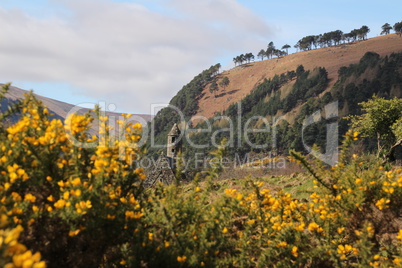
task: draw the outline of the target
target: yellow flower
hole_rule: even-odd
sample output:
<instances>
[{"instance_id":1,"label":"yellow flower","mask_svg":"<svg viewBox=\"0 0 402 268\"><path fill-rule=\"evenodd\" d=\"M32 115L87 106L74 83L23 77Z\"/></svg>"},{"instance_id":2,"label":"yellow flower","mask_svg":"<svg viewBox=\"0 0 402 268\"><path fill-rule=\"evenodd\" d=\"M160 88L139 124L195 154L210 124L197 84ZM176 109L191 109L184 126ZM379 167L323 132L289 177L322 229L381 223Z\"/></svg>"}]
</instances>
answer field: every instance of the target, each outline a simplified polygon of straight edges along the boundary
<instances>
[{"instance_id":1,"label":"yellow flower","mask_svg":"<svg viewBox=\"0 0 402 268\"><path fill-rule=\"evenodd\" d=\"M81 184L81 179L80 178L75 178L71 183L73 186L77 186Z\"/></svg>"},{"instance_id":2,"label":"yellow flower","mask_svg":"<svg viewBox=\"0 0 402 268\"><path fill-rule=\"evenodd\" d=\"M381 199L377 201L375 205L381 210L385 208L383 207L387 207L386 204L387 204L391 201L388 199L381 198Z\"/></svg>"},{"instance_id":3,"label":"yellow flower","mask_svg":"<svg viewBox=\"0 0 402 268\"><path fill-rule=\"evenodd\" d=\"M25 195L24 200L26 201L30 201L28 202L34 203L36 201L36 197L34 196L30 193L29 193Z\"/></svg>"},{"instance_id":4,"label":"yellow flower","mask_svg":"<svg viewBox=\"0 0 402 268\"><path fill-rule=\"evenodd\" d=\"M397 239L402 241L402 229L400 229L396 238L397 238Z\"/></svg>"},{"instance_id":5,"label":"yellow flower","mask_svg":"<svg viewBox=\"0 0 402 268\"><path fill-rule=\"evenodd\" d=\"M311 223L310 223L307 229L312 232L315 231L319 232L319 233L323 232L323 230L317 223L313 222Z\"/></svg>"},{"instance_id":6,"label":"yellow flower","mask_svg":"<svg viewBox=\"0 0 402 268\"><path fill-rule=\"evenodd\" d=\"M23 200L22 199L21 196L17 193L16 192L12 192L11 195L13 199L15 202L19 202Z\"/></svg>"},{"instance_id":7,"label":"yellow flower","mask_svg":"<svg viewBox=\"0 0 402 268\"><path fill-rule=\"evenodd\" d=\"M16 181L18 179L18 175L14 172L13 172L11 173L10 173L9 177L10 179L11 184L12 183Z\"/></svg>"},{"instance_id":8,"label":"yellow flower","mask_svg":"<svg viewBox=\"0 0 402 268\"><path fill-rule=\"evenodd\" d=\"M393 192L394 194L394 188L392 187L383 187L384 192L392 194Z\"/></svg>"},{"instance_id":9,"label":"yellow flower","mask_svg":"<svg viewBox=\"0 0 402 268\"><path fill-rule=\"evenodd\" d=\"M246 222L248 225L253 225L255 222L255 220L253 219L251 219Z\"/></svg>"},{"instance_id":10,"label":"yellow flower","mask_svg":"<svg viewBox=\"0 0 402 268\"><path fill-rule=\"evenodd\" d=\"M6 190L8 190L10 188L11 184L7 182L4 184L5 191Z\"/></svg>"},{"instance_id":11,"label":"yellow flower","mask_svg":"<svg viewBox=\"0 0 402 268\"><path fill-rule=\"evenodd\" d=\"M358 184L362 183L362 179L361 178L357 178L355 181L357 185Z\"/></svg>"},{"instance_id":12,"label":"yellow flower","mask_svg":"<svg viewBox=\"0 0 402 268\"><path fill-rule=\"evenodd\" d=\"M222 231L222 233L226 234L228 231L228 230L225 226Z\"/></svg>"},{"instance_id":13,"label":"yellow flower","mask_svg":"<svg viewBox=\"0 0 402 268\"><path fill-rule=\"evenodd\" d=\"M339 227L341 228L337 228L337 232L340 234L343 233L344 229L345 231L345 227Z\"/></svg>"},{"instance_id":14,"label":"yellow flower","mask_svg":"<svg viewBox=\"0 0 402 268\"><path fill-rule=\"evenodd\" d=\"M99 119L101 122L106 122L108 120L108 116L100 116Z\"/></svg>"},{"instance_id":15,"label":"yellow flower","mask_svg":"<svg viewBox=\"0 0 402 268\"><path fill-rule=\"evenodd\" d=\"M302 222L297 226L295 226L295 230L300 231L304 231L305 227L305 223L303 222Z\"/></svg>"},{"instance_id":16,"label":"yellow flower","mask_svg":"<svg viewBox=\"0 0 402 268\"><path fill-rule=\"evenodd\" d=\"M142 129L142 125L139 123L135 123L137 124L134 124L133 128L136 129L141 130Z\"/></svg>"},{"instance_id":17,"label":"yellow flower","mask_svg":"<svg viewBox=\"0 0 402 268\"><path fill-rule=\"evenodd\" d=\"M115 219L116 216L114 215L107 214L107 219L111 219L111 220Z\"/></svg>"},{"instance_id":18,"label":"yellow flower","mask_svg":"<svg viewBox=\"0 0 402 268\"><path fill-rule=\"evenodd\" d=\"M393 262L396 266L400 267L402 263L402 259L400 258L395 258L393 261Z\"/></svg>"},{"instance_id":19,"label":"yellow flower","mask_svg":"<svg viewBox=\"0 0 402 268\"><path fill-rule=\"evenodd\" d=\"M298 247L297 246L293 246L292 251L291 249L291 253L294 257L298 257Z\"/></svg>"},{"instance_id":20,"label":"yellow flower","mask_svg":"<svg viewBox=\"0 0 402 268\"><path fill-rule=\"evenodd\" d=\"M275 222L272 227L272 229L277 230L275 231L280 231L282 228L281 223L277 222Z\"/></svg>"},{"instance_id":21,"label":"yellow flower","mask_svg":"<svg viewBox=\"0 0 402 268\"><path fill-rule=\"evenodd\" d=\"M69 231L69 236L71 236L71 237L76 235L81 231L78 229L74 231Z\"/></svg>"},{"instance_id":22,"label":"yellow flower","mask_svg":"<svg viewBox=\"0 0 402 268\"><path fill-rule=\"evenodd\" d=\"M368 226L370 227L367 227L367 231L372 235L373 235L375 230L374 229L372 226Z\"/></svg>"},{"instance_id":23,"label":"yellow flower","mask_svg":"<svg viewBox=\"0 0 402 268\"><path fill-rule=\"evenodd\" d=\"M139 219L145 215L141 212L127 211L125 213L126 219Z\"/></svg>"},{"instance_id":24,"label":"yellow flower","mask_svg":"<svg viewBox=\"0 0 402 268\"><path fill-rule=\"evenodd\" d=\"M278 248L282 247L286 247L288 245L286 241L282 241L276 245Z\"/></svg>"},{"instance_id":25,"label":"yellow flower","mask_svg":"<svg viewBox=\"0 0 402 268\"><path fill-rule=\"evenodd\" d=\"M229 188L225 189L225 194L233 196L235 196L235 193L238 191L235 189L227 189Z\"/></svg>"},{"instance_id":26,"label":"yellow flower","mask_svg":"<svg viewBox=\"0 0 402 268\"><path fill-rule=\"evenodd\" d=\"M82 192L80 189L76 189L78 190L75 190L73 194L78 197L81 196Z\"/></svg>"},{"instance_id":27,"label":"yellow flower","mask_svg":"<svg viewBox=\"0 0 402 268\"><path fill-rule=\"evenodd\" d=\"M77 213L82 214L86 214L88 209L92 208L92 205L90 200L86 200L88 201L82 201L78 203L75 204L75 206Z\"/></svg>"},{"instance_id":28,"label":"yellow flower","mask_svg":"<svg viewBox=\"0 0 402 268\"><path fill-rule=\"evenodd\" d=\"M66 191L66 192L63 193L63 198L66 200L68 200L70 195L70 193Z\"/></svg>"},{"instance_id":29,"label":"yellow flower","mask_svg":"<svg viewBox=\"0 0 402 268\"><path fill-rule=\"evenodd\" d=\"M54 207L60 209L64 207L65 207L66 203L67 202L63 199L58 200L55 204L54 202Z\"/></svg>"},{"instance_id":30,"label":"yellow flower","mask_svg":"<svg viewBox=\"0 0 402 268\"><path fill-rule=\"evenodd\" d=\"M338 249L337 253L341 255L341 259L345 259L347 254L353 253L354 255L358 255L358 249L351 246L351 245L346 244L344 245L338 245Z\"/></svg>"},{"instance_id":31,"label":"yellow flower","mask_svg":"<svg viewBox=\"0 0 402 268\"><path fill-rule=\"evenodd\" d=\"M178 262L181 263L186 261L187 257L185 256L178 256L177 259Z\"/></svg>"}]
</instances>

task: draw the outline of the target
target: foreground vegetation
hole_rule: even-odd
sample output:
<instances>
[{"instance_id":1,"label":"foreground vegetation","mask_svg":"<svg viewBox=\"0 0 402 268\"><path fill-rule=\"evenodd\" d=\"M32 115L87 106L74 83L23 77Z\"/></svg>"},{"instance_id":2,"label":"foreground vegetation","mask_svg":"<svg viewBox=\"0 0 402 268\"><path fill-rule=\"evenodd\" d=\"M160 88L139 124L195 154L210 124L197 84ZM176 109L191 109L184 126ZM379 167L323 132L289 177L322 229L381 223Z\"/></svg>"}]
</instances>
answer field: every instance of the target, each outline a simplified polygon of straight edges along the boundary
<instances>
[{"instance_id":1,"label":"foreground vegetation","mask_svg":"<svg viewBox=\"0 0 402 268\"><path fill-rule=\"evenodd\" d=\"M244 267L396 267L402 264L402 225L401 221L402 195L402 170L393 168L374 157L350 154L348 150L359 134L351 131L347 133L338 165L331 168L325 167L294 152L290 160L305 165L315 186L307 199L300 199L282 191L270 191L266 180L246 179L229 184L215 180L220 169L216 166L202 174L204 180L198 179L186 185L159 186L153 189L144 189L143 184L145 178L142 170L134 167L130 155L136 157L140 151L135 145L141 134L141 126L121 121L120 125L127 133L117 141L108 135L107 118L99 117L103 131L100 138L89 137L86 133L94 119L89 115L73 115L67 119L66 128L60 120L49 118L49 112L32 95L28 95L20 106L19 121L8 126L1 124L0 147L1 152L0 165L0 265L6 267ZM72 138L78 143L91 142L97 144L92 149L73 145ZM222 157L224 148L219 148L213 155Z\"/></svg>"}]
</instances>

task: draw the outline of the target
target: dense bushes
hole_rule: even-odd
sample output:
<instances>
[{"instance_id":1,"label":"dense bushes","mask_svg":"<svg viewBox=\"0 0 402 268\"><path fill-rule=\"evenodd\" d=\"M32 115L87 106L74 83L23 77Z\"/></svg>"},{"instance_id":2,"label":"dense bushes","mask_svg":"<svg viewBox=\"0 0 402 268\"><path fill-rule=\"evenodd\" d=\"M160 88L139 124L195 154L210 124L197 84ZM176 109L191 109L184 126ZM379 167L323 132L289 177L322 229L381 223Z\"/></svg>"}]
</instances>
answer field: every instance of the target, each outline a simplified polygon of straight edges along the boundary
<instances>
[{"instance_id":1,"label":"dense bushes","mask_svg":"<svg viewBox=\"0 0 402 268\"><path fill-rule=\"evenodd\" d=\"M143 214L141 210L144 199L137 199L141 192L141 179L145 178L142 171L131 167L131 156L135 157L136 150L135 143L140 138L141 124L131 125L120 122L126 131L125 139L114 141L109 135L109 128L105 122L107 118L99 117L102 128L99 140L86 134L93 119L90 115L73 115L66 120L66 130L59 119L50 120L48 110L30 94L26 98L21 105L20 120L11 126L1 129L0 148L2 156L0 162L0 197L2 201L0 212L8 217L7 225L2 228L15 228L21 232L21 242L34 252L40 252L50 267L97 267L101 264L111 263L122 259L122 252L120 248L133 239L131 235ZM99 142L98 146L86 149L82 145ZM31 267L18 265L17 259L13 257L13 264L18 267ZM8 249L6 255L13 251ZM13 253L23 252L19 249Z\"/></svg>"}]
</instances>

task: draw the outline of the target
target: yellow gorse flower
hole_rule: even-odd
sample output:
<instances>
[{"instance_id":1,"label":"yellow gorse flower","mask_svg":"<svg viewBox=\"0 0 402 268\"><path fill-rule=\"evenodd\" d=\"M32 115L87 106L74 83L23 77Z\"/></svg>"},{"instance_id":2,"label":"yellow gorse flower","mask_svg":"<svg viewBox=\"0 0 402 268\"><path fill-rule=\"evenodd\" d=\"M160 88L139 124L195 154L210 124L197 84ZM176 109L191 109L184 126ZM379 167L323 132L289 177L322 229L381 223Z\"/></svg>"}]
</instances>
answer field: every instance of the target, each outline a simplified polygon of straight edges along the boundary
<instances>
[{"instance_id":1,"label":"yellow gorse flower","mask_svg":"<svg viewBox=\"0 0 402 268\"><path fill-rule=\"evenodd\" d=\"M145 215L141 212L127 211L125 213L126 219L139 219Z\"/></svg>"},{"instance_id":2,"label":"yellow gorse flower","mask_svg":"<svg viewBox=\"0 0 402 268\"><path fill-rule=\"evenodd\" d=\"M291 252L291 253L294 257L298 257L298 247L297 246L293 246Z\"/></svg>"},{"instance_id":3,"label":"yellow gorse flower","mask_svg":"<svg viewBox=\"0 0 402 268\"><path fill-rule=\"evenodd\" d=\"M178 262L181 263L185 262L187 258L186 256L178 256L177 259Z\"/></svg>"},{"instance_id":4,"label":"yellow gorse flower","mask_svg":"<svg viewBox=\"0 0 402 268\"><path fill-rule=\"evenodd\" d=\"M396 237L398 240L402 241L402 229L400 229Z\"/></svg>"},{"instance_id":5,"label":"yellow gorse flower","mask_svg":"<svg viewBox=\"0 0 402 268\"><path fill-rule=\"evenodd\" d=\"M26 201L30 201L28 202L34 203L36 201L36 197L30 193L29 193L25 195L24 200Z\"/></svg>"},{"instance_id":6,"label":"yellow gorse flower","mask_svg":"<svg viewBox=\"0 0 402 268\"><path fill-rule=\"evenodd\" d=\"M320 233L324 231L323 230L317 223L313 222L309 224L307 229L312 232L315 231Z\"/></svg>"},{"instance_id":7,"label":"yellow gorse flower","mask_svg":"<svg viewBox=\"0 0 402 268\"><path fill-rule=\"evenodd\" d=\"M75 204L76 212L79 214L86 214L88 209L92 208L92 206L91 201L87 200L88 201L82 201L80 202Z\"/></svg>"},{"instance_id":8,"label":"yellow gorse flower","mask_svg":"<svg viewBox=\"0 0 402 268\"><path fill-rule=\"evenodd\" d=\"M54 207L58 209L64 208L66 205L66 201L63 199L62 199L58 200L58 201L54 203Z\"/></svg>"},{"instance_id":9,"label":"yellow gorse flower","mask_svg":"<svg viewBox=\"0 0 402 268\"><path fill-rule=\"evenodd\" d=\"M387 204L391 201L389 199L381 198L381 199L377 201L375 205L381 210L382 210L387 207L386 204Z\"/></svg>"}]
</instances>

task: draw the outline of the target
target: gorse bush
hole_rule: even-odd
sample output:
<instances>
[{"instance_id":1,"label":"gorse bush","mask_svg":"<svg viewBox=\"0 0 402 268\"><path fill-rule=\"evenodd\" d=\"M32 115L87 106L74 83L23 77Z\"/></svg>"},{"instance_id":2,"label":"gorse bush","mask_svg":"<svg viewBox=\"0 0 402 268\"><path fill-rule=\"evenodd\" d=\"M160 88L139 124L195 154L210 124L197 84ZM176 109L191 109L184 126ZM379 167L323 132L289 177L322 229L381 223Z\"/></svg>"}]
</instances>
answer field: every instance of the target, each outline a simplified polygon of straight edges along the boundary
<instances>
[{"instance_id":1,"label":"gorse bush","mask_svg":"<svg viewBox=\"0 0 402 268\"><path fill-rule=\"evenodd\" d=\"M14 267L28 267L41 268L46 267L45 262L40 260L41 256L39 252L37 252L34 254L29 250L22 244L17 241L23 229L21 225L18 225L12 229L8 228L4 228L9 224L7 215L2 211L0 221L0 253L2 257L0 260L1 267L11 268Z\"/></svg>"},{"instance_id":2,"label":"gorse bush","mask_svg":"<svg viewBox=\"0 0 402 268\"><path fill-rule=\"evenodd\" d=\"M138 149L127 145L135 143L140 137L141 124L127 124L120 122L126 131L125 140L114 140L109 134L109 126L104 122L108 119L100 116L101 136L97 146L87 149L74 145L84 143L96 142L97 137L89 137L87 133L93 118L89 115L73 115L66 119L66 129L60 120L49 118L49 113L33 95L29 93L21 104L20 120L10 127L3 129L0 142L1 157L0 162L1 211L11 220L9 224L10 228L17 226L20 233L23 228L21 239L27 247L40 252L50 267L97 267L103 263L120 261L121 255L118 249L130 240L132 231L136 228L139 219L143 217L141 201L136 198L141 189L141 182L145 177L140 169L133 169L130 162ZM121 148L125 148L124 155L131 156L121 160ZM74 144L69 140L75 140Z\"/></svg>"},{"instance_id":3,"label":"gorse bush","mask_svg":"<svg viewBox=\"0 0 402 268\"><path fill-rule=\"evenodd\" d=\"M271 192L266 183L246 178L228 185L215 179L220 170L219 161L206 174L208 181L196 180L188 184L159 185L152 189L143 188L144 174L132 162L140 152L135 143L141 138L141 126L124 120L119 123L126 132L118 139L112 136L105 117L92 118L91 114L70 116L65 123L51 118L46 108L30 94L22 102L18 121L10 126L2 126L0 140L0 197L2 201L0 209L0 265L8 267L109 267L349 267L398 267L402 262L402 225L400 216L402 205L402 170L382 166L382 162L373 157L350 155L347 148L359 137L357 132L347 132L338 165L329 169L293 151L291 160L300 162L310 173L315 185L308 200L296 198L283 191ZM101 132L99 138L88 135L93 120L100 120ZM213 153L215 157L223 157L225 151L223 146ZM80 147L84 142L96 144L90 148Z\"/></svg>"}]
</instances>

